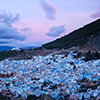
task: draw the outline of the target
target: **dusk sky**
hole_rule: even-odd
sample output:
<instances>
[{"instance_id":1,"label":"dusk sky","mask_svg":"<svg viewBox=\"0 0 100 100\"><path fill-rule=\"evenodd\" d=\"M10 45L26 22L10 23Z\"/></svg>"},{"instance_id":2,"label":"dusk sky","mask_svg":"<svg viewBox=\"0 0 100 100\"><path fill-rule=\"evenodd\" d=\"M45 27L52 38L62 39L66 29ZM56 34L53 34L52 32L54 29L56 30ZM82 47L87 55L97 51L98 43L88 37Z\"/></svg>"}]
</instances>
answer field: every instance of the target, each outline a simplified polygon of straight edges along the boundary
<instances>
[{"instance_id":1,"label":"dusk sky","mask_svg":"<svg viewBox=\"0 0 100 100\"><path fill-rule=\"evenodd\" d=\"M79 28L99 18L100 18L100 0L0 0L0 45L6 45L18 47L31 46L40 46L45 43L52 41L65 35L66 35L74 30Z\"/></svg>"}]
</instances>

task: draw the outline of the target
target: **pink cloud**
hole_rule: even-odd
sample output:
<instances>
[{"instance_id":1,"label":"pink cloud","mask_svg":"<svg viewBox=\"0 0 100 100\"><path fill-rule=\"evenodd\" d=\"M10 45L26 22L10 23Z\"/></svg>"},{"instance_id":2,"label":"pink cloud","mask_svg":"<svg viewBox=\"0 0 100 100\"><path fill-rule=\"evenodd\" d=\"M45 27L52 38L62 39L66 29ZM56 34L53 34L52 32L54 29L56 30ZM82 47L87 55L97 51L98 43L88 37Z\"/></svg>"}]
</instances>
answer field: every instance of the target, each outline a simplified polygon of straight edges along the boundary
<instances>
[{"instance_id":1,"label":"pink cloud","mask_svg":"<svg viewBox=\"0 0 100 100\"><path fill-rule=\"evenodd\" d=\"M99 18L100 16L100 6L97 10L97 12L96 12L89 17L95 18Z\"/></svg>"},{"instance_id":2,"label":"pink cloud","mask_svg":"<svg viewBox=\"0 0 100 100\"><path fill-rule=\"evenodd\" d=\"M45 13L46 14L46 18L49 20L55 20L56 18L56 14L58 10L56 10L58 9L46 0L40 0L40 6Z\"/></svg>"},{"instance_id":3,"label":"pink cloud","mask_svg":"<svg viewBox=\"0 0 100 100\"><path fill-rule=\"evenodd\" d=\"M90 17L95 18L99 18L100 16L100 11L98 12L97 12L91 15Z\"/></svg>"}]
</instances>

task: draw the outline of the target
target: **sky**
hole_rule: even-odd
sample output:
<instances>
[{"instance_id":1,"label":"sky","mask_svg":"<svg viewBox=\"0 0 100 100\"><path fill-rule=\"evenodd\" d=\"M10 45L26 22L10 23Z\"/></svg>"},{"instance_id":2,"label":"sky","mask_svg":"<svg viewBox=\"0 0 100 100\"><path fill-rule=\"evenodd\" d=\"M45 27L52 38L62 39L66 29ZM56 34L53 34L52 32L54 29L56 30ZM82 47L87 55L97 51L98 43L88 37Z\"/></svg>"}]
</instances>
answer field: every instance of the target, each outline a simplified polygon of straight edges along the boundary
<instances>
[{"instance_id":1,"label":"sky","mask_svg":"<svg viewBox=\"0 0 100 100\"><path fill-rule=\"evenodd\" d=\"M11 46L19 47L36 46L41 46L41 45L52 41L63 36L68 34L76 29L80 28L87 24L100 18L100 0L8 0L0 0L0 46L4 45Z\"/></svg>"}]
</instances>

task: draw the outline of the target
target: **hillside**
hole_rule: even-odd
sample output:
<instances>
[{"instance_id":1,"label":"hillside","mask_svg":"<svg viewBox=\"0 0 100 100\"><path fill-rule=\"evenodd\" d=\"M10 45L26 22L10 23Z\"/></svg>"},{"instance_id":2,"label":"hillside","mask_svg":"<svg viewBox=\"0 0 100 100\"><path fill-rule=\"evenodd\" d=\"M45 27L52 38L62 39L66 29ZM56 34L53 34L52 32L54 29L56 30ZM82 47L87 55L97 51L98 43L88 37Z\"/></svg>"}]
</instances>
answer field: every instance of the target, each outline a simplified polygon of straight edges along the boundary
<instances>
[{"instance_id":1,"label":"hillside","mask_svg":"<svg viewBox=\"0 0 100 100\"><path fill-rule=\"evenodd\" d=\"M99 19L95 21L86 25L83 27L76 30L72 32L67 35L65 35L65 36L55 40L55 41L50 42L43 45L44 48L51 49L56 48L60 49L65 48L65 49L70 48L74 46L77 47L75 46L79 46L84 47L82 46L88 47L86 46L91 47L91 45L93 49L97 48L95 49L100 50L100 48L97 47L100 47L99 41L100 39L100 34L99 36L100 30L100 19Z\"/></svg>"}]
</instances>

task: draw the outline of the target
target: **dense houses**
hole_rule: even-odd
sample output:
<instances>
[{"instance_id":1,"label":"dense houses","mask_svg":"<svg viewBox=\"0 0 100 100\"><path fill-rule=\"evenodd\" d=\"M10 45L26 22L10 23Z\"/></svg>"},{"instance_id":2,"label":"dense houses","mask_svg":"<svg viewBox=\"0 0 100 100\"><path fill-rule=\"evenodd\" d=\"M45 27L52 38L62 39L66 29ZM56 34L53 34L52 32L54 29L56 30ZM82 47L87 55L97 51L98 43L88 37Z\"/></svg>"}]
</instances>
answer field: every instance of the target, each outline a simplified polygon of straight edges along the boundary
<instances>
[{"instance_id":1,"label":"dense houses","mask_svg":"<svg viewBox=\"0 0 100 100\"><path fill-rule=\"evenodd\" d=\"M9 90L9 94L4 93L12 98L15 98L19 96L23 97L21 98L26 98L30 95L34 95L38 97L43 94L48 95L57 100L62 96L69 95L69 98L72 98L72 100L81 100L83 97L84 95L84 99L87 100L92 96L92 97L97 98L100 92L100 60L93 60L85 62L84 60L81 60L85 57L78 58L74 58L74 55L78 55L76 53L70 52L68 56L64 55L58 55L50 54L46 56L35 56L31 59L25 60L10 60L9 58L4 60L0 62L0 92L7 91Z\"/></svg>"}]
</instances>

